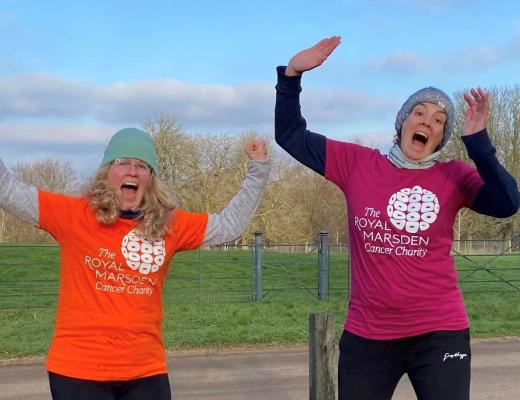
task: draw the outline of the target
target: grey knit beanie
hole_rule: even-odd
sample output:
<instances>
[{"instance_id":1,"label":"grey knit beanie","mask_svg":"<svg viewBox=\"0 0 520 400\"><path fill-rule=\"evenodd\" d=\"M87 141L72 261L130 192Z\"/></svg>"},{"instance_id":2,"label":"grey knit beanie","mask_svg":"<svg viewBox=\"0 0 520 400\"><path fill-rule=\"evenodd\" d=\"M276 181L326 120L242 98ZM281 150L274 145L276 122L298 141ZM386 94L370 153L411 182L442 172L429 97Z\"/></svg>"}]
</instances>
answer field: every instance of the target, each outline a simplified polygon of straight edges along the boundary
<instances>
[{"instance_id":1,"label":"grey knit beanie","mask_svg":"<svg viewBox=\"0 0 520 400\"><path fill-rule=\"evenodd\" d=\"M157 163L155 147L153 140L149 134L137 128L125 128L115 132L105 150L103 159L101 163L101 167L106 165L118 158L131 158L141 160L145 162L155 171L157 170Z\"/></svg>"},{"instance_id":2,"label":"grey knit beanie","mask_svg":"<svg viewBox=\"0 0 520 400\"><path fill-rule=\"evenodd\" d=\"M397 138L397 143L399 143L403 122L415 106L420 103L430 103L438 105L443 109L446 114L447 118L442 139L437 150L439 150L447 143L453 132L454 126L454 106L448 95L439 89L432 87L426 87L415 92L403 104L396 117L395 126Z\"/></svg>"}]
</instances>

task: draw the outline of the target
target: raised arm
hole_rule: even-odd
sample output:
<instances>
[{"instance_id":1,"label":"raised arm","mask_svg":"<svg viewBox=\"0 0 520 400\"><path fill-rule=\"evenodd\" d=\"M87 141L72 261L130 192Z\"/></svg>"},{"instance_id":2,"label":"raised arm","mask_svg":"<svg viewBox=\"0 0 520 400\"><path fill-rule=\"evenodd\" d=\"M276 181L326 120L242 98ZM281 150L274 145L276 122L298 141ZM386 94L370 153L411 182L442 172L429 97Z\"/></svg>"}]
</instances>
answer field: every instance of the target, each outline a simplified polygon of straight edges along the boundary
<instances>
[{"instance_id":1,"label":"raised arm","mask_svg":"<svg viewBox=\"0 0 520 400\"><path fill-rule=\"evenodd\" d=\"M325 173L325 154L326 140L325 136L307 130L306 122L301 113L299 97L301 90L301 77L302 73L313 69L321 65L340 43L341 37L335 36L330 38L324 39L315 45L298 53L291 58L287 66L278 66L277 71L276 100L275 113L275 140L279 145L298 161L322 175Z\"/></svg>"},{"instance_id":2,"label":"raised arm","mask_svg":"<svg viewBox=\"0 0 520 400\"><path fill-rule=\"evenodd\" d=\"M37 189L18 180L10 173L0 158L0 207L2 208L11 214L33 225L38 225L38 196Z\"/></svg>"},{"instance_id":3,"label":"raised arm","mask_svg":"<svg viewBox=\"0 0 520 400\"><path fill-rule=\"evenodd\" d=\"M234 239L240 235L249 224L257 209L265 190L270 168L270 163L267 159L266 145L264 140L257 139L248 145L247 152L249 159L249 165L246 177L239 191L222 211L218 214L209 214L208 223L205 236L202 245L206 246L225 243Z\"/></svg>"},{"instance_id":4,"label":"raised arm","mask_svg":"<svg viewBox=\"0 0 520 400\"><path fill-rule=\"evenodd\" d=\"M491 142L486 129L489 111L489 94L480 89L471 89L469 93L465 93L464 98L468 107L466 113L462 138L467 148L469 157L474 161L480 175L484 182L474 199L471 208L478 213L495 217L508 217L516 213L520 205L520 196L515 178L502 166L496 157L496 151Z\"/></svg>"}]
</instances>

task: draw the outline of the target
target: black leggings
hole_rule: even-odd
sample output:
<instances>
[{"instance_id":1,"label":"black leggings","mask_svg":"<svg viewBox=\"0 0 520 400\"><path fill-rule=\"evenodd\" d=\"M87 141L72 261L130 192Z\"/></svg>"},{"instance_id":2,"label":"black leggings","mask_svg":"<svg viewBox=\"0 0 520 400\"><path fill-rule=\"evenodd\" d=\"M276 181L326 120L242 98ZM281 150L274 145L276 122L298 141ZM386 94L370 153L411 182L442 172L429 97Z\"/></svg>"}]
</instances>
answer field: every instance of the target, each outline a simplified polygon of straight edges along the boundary
<instances>
[{"instance_id":1,"label":"black leggings","mask_svg":"<svg viewBox=\"0 0 520 400\"><path fill-rule=\"evenodd\" d=\"M142 400L146 399L161 400L171 400L171 395L170 386L167 373L128 381L98 381L78 379L48 372L49 376L50 388L53 400Z\"/></svg>"},{"instance_id":2,"label":"black leggings","mask_svg":"<svg viewBox=\"0 0 520 400\"><path fill-rule=\"evenodd\" d=\"M338 368L338 400L390 400L398 383L404 374L408 374L418 400L469 400L471 356L469 330L460 331L442 331L396 340L369 340L345 331L342 336L339 344L340 352Z\"/></svg>"}]
</instances>

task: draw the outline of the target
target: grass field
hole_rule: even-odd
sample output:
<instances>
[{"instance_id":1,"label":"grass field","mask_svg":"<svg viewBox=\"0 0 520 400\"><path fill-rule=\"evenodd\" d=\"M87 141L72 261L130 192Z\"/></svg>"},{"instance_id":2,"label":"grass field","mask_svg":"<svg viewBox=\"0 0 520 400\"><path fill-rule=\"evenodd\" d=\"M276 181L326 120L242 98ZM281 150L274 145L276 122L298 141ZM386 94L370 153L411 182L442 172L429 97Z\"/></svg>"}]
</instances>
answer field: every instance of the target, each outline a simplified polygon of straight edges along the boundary
<instances>
[{"instance_id":1,"label":"grass field","mask_svg":"<svg viewBox=\"0 0 520 400\"><path fill-rule=\"evenodd\" d=\"M317 254L263 252L263 299L259 302L253 302L254 285L253 258L251 251L239 250L235 251L200 251L177 254L171 267L164 292L165 309L163 331L167 348L250 346L265 344L306 343L308 336L308 318L310 313L327 312L335 314L337 334L341 332L348 292L347 255L331 253L329 257L329 300L317 301ZM46 353L50 341L57 297L59 253L57 247L11 247L1 246L0 251L0 358L42 355ZM520 336L520 255L513 254L506 256L472 256L467 258L457 257L457 264L468 310L472 323L472 336Z\"/></svg>"}]
</instances>

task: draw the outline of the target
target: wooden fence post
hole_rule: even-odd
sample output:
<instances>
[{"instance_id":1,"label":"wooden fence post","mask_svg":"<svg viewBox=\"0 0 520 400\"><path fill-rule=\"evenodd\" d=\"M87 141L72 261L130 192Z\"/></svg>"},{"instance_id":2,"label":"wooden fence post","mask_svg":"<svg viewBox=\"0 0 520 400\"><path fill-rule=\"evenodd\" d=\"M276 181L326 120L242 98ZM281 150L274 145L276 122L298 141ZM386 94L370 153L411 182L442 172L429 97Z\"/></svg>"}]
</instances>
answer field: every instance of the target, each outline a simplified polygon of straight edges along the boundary
<instances>
[{"instance_id":1,"label":"wooden fence post","mask_svg":"<svg viewBox=\"0 0 520 400\"><path fill-rule=\"evenodd\" d=\"M336 379L335 372L336 371L335 364L336 360L335 353L335 331L334 314L311 314L309 318L309 396L310 400L335 400L335 383Z\"/></svg>"}]
</instances>

